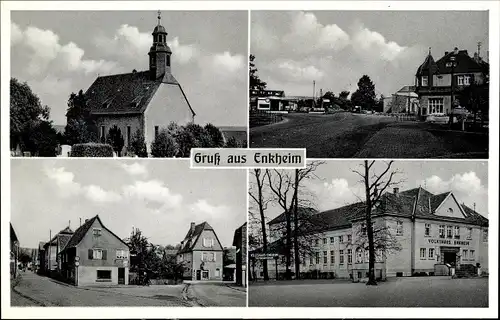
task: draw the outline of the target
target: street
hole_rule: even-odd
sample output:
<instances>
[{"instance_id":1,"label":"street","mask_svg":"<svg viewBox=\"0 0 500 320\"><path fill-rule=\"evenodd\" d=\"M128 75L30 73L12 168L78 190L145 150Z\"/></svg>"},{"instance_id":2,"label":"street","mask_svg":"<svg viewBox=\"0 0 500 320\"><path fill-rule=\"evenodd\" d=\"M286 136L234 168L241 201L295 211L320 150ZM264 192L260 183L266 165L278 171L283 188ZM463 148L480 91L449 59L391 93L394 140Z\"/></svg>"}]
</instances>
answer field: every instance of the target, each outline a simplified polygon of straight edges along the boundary
<instances>
[{"instance_id":1,"label":"street","mask_svg":"<svg viewBox=\"0 0 500 320\"><path fill-rule=\"evenodd\" d=\"M191 298L196 301L204 301L204 303L192 303L191 299L187 300L183 298L183 290L186 284L163 286L165 285L140 286L90 287L76 287L58 282L31 272L22 273L22 278L17 286L11 292L11 306L133 306L167 306L171 307L180 306L188 307L193 306L217 305L238 306L247 298L245 293L225 286L221 284L212 284L192 285L193 296ZM198 285L204 288L198 290Z\"/></svg>"},{"instance_id":2,"label":"street","mask_svg":"<svg viewBox=\"0 0 500 320\"><path fill-rule=\"evenodd\" d=\"M367 286L363 283L353 283L341 280L305 280L262 283L255 285L250 284L249 291L249 307L268 307L272 306L279 307L488 307L488 278L454 279L447 277L410 277L408 278L391 278L385 282L381 282L376 286Z\"/></svg>"},{"instance_id":3,"label":"street","mask_svg":"<svg viewBox=\"0 0 500 320\"><path fill-rule=\"evenodd\" d=\"M238 307L246 307L246 293L245 288L229 286L223 283L215 284L217 283L198 283L189 285L188 290L188 296L191 298L195 297L197 303L203 306L215 306Z\"/></svg>"},{"instance_id":4,"label":"street","mask_svg":"<svg viewBox=\"0 0 500 320\"><path fill-rule=\"evenodd\" d=\"M314 114L292 113L284 115L285 121L275 124L257 127L250 129L250 148L307 148L307 157L314 158L438 158L442 157L453 158L487 158L488 152L488 136L484 134L468 133L447 130L438 125L413 121L397 121L394 117L376 115L360 114L355 114L348 112L332 114Z\"/></svg>"}]
</instances>

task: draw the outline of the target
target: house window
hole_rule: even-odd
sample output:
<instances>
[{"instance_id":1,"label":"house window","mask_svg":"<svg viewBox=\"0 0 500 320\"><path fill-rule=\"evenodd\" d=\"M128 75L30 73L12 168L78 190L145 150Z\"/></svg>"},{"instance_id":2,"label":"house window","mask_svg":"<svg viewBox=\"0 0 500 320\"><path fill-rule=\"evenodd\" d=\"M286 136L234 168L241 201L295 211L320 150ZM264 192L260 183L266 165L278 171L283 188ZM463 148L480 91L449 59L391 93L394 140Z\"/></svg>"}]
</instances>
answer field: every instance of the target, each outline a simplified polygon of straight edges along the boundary
<instances>
[{"instance_id":1,"label":"house window","mask_svg":"<svg viewBox=\"0 0 500 320\"><path fill-rule=\"evenodd\" d=\"M330 243L333 244L334 244L334 237L330 237Z\"/></svg>"},{"instance_id":2,"label":"house window","mask_svg":"<svg viewBox=\"0 0 500 320\"><path fill-rule=\"evenodd\" d=\"M344 250L339 250L339 261L340 265L343 265L344 263Z\"/></svg>"},{"instance_id":3,"label":"house window","mask_svg":"<svg viewBox=\"0 0 500 320\"><path fill-rule=\"evenodd\" d=\"M429 248L428 257L430 259L434 259L434 250L436 249L432 248Z\"/></svg>"},{"instance_id":4,"label":"house window","mask_svg":"<svg viewBox=\"0 0 500 320\"><path fill-rule=\"evenodd\" d=\"M421 86L428 86L428 76L422 76L421 79Z\"/></svg>"},{"instance_id":5,"label":"house window","mask_svg":"<svg viewBox=\"0 0 500 320\"><path fill-rule=\"evenodd\" d=\"M469 258L470 260L474 260L475 258L475 250L470 250L470 254Z\"/></svg>"},{"instance_id":6,"label":"house window","mask_svg":"<svg viewBox=\"0 0 500 320\"><path fill-rule=\"evenodd\" d=\"M397 221L396 235L403 235L403 222L401 221Z\"/></svg>"},{"instance_id":7,"label":"house window","mask_svg":"<svg viewBox=\"0 0 500 320\"><path fill-rule=\"evenodd\" d=\"M218 267L215 271L215 277L220 277L220 270Z\"/></svg>"},{"instance_id":8,"label":"house window","mask_svg":"<svg viewBox=\"0 0 500 320\"><path fill-rule=\"evenodd\" d=\"M377 249L376 254L376 262L383 262L384 255L384 251L381 249Z\"/></svg>"},{"instance_id":9,"label":"house window","mask_svg":"<svg viewBox=\"0 0 500 320\"><path fill-rule=\"evenodd\" d=\"M159 126L155 126L154 129L155 130L154 133L155 140L156 140L159 133Z\"/></svg>"},{"instance_id":10,"label":"house window","mask_svg":"<svg viewBox=\"0 0 500 320\"><path fill-rule=\"evenodd\" d=\"M363 261L363 252L361 248L358 248L356 251L356 263L362 263Z\"/></svg>"},{"instance_id":11,"label":"house window","mask_svg":"<svg viewBox=\"0 0 500 320\"><path fill-rule=\"evenodd\" d=\"M463 250L462 253L462 260L468 260L468 250Z\"/></svg>"},{"instance_id":12,"label":"house window","mask_svg":"<svg viewBox=\"0 0 500 320\"><path fill-rule=\"evenodd\" d=\"M454 239L460 239L460 228L459 226L455 226L454 229Z\"/></svg>"},{"instance_id":13,"label":"house window","mask_svg":"<svg viewBox=\"0 0 500 320\"><path fill-rule=\"evenodd\" d=\"M340 237L339 235L339 243L344 243L344 238L342 234Z\"/></svg>"},{"instance_id":14,"label":"house window","mask_svg":"<svg viewBox=\"0 0 500 320\"><path fill-rule=\"evenodd\" d=\"M204 238L203 241L203 246L205 247L209 247L207 248L213 247L214 243L214 239L206 238Z\"/></svg>"},{"instance_id":15,"label":"house window","mask_svg":"<svg viewBox=\"0 0 500 320\"><path fill-rule=\"evenodd\" d=\"M209 271L207 270L203 270L202 273L202 277L205 281L206 280L209 278Z\"/></svg>"},{"instance_id":16,"label":"house window","mask_svg":"<svg viewBox=\"0 0 500 320\"><path fill-rule=\"evenodd\" d=\"M131 126L127 126L127 145L130 146L131 142Z\"/></svg>"},{"instance_id":17,"label":"house window","mask_svg":"<svg viewBox=\"0 0 500 320\"><path fill-rule=\"evenodd\" d=\"M483 232L483 242L488 242L488 229L484 229Z\"/></svg>"},{"instance_id":18,"label":"house window","mask_svg":"<svg viewBox=\"0 0 500 320\"><path fill-rule=\"evenodd\" d=\"M348 234L350 235L347 235L347 242L350 243L352 242L352 235Z\"/></svg>"},{"instance_id":19,"label":"house window","mask_svg":"<svg viewBox=\"0 0 500 320\"><path fill-rule=\"evenodd\" d=\"M426 259L426 248L420 248L420 259L422 260Z\"/></svg>"},{"instance_id":20,"label":"house window","mask_svg":"<svg viewBox=\"0 0 500 320\"><path fill-rule=\"evenodd\" d=\"M432 114L440 113L444 113L444 99L442 98L429 98L429 102L428 100L429 106L429 112Z\"/></svg>"},{"instance_id":21,"label":"house window","mask_svg":"<svg viewBox=\"0 0 500 320\"><path fill-rule=\"evenodd\" d=\"M461 76L457 76L457 84L460 85L470 85L470 78L472 78L468 75L459 75Z\"/></svg>"},{"instance_id":22,"label":"house window","mask_svg":"<svg viewBox=\"0 0 500 320\"><path fill-rule=\"evenodd\" d=\"M202 261L211 262L215 261L215 254L211 252L208 253L204 252L202 254Z\"/></svg>"},{"instance_id":23,"label":"house window","mask_svg":"<svg viewBox=\"0 0 500 320\"><path fill-rule=\"evenodd\" d=\"M330 252L330 261L333 266L335 263L335 254L333 250L331 251Z\"/></svg>"},{"instance_id":24,"label":"house window","mask_svg":"<svg viewBox=\"0 0 500 320\"><path fill-rule=\"evenodd\" d=\"M116 251L116 258L119 259L126 259L127 257L127 251L125 250L120 249Z\"/></svg>"},{"instance_id":25,"label":"house window","mask_svg":"<svg viewBox=\"0 0 500 320\"><path fill-rule=\"evenodd\" d=\"M167 55L166 59L166 63L167 67L170 67L170 55Z\"/></svg>"},{"instance_id":26,"label":"house window","mask_svg":"<svg viewBox=\"0 0 500 320\"><path fill-rule=\"evenodd\" d=\"M97 280L111 280L111 270L97 270Z\"/></svg>"},{"instance_id":27,"label":"house window","mask_svg":"<svg viewBox=\"0 0 500 320\"><path fill-rule=\"evenodd\" d=\"M319 252L315 252L315 258L316 264L319 264L320 263L320 259Z\"/></svg>"},{"instance_id":28,"label":"house window","mask_svg":"<svg viewBox=\"0 0 500 320\"><path fill-rule=\"evenodd\" d=\"M362 223L361 228L361 232L362 236L366 236L367 232L366 224L364 223Z\"/></svg>"},{"instance_id":29,"label":"house window","mask_svg":"<svg viewBox=\"0 0 500 320\"><path fill-rule=\"evenodd\" d=\"M430 232L431 226L430 224L425 224L425 236L428 237L430 236Z\"/></svg>"},{"instance_id":30,"label":"house window","mask_svg":"<svg viewBox=\"0 0 500 320\"><path fill-rule=\"evenodd\" d=\"M88 259L93 260L106 260L106 250L98 249L89 249L88 252Z\"/></svg>"},{"instance_id":31,"label":"house window","mask_svg":"<svg viewBox=\"0 0 500 320\"><path fill-rule=\"evenodd\" d=\"M447 238L451 239L452 237L452 231L453 227L448 225L447 228Z\"/></svg>"},{"instance_id":32,"label":"house window","mask_svg":"<svg viewBox=\"0 0 500 320\"><path fill-rule=\"evenodd\" d=\"M348 249L347 252L347 260L348 264L352 264L352 249Z\"/></svg>"},{"instance_id":33,"label":"house window","mask_svg":"<svg viewBox=\"0 0 500 320\"><path fill-rule=\"evenodd\" d=\"M101 126L100 129L100 138L101 142L104 142L105 140L105 126Z\"/></svg>"},{"instance_id":34,"label":"house window","mask_svg":"<svg viewBox=\"0 0 500 320\"><path fill-rule=\"evenodd\" d=\"M439 225L439 238L445 238L445 226L443 225Z\"/></svg>"},{"instance_id":35,"label":"house window","mask_svg":"<svg viewBox=\"0 0 500 320\"><path fill-rule=\"evenodd\" d=\"M327 251L323 251L323 263L326 264L328 263L328 260Z\"/></svg>"},{"instance_id":36,"label":"house window","mask_svg":"<svg viewBox=\"0 0 500 320\"><path fill-rule=\"evenodd\" d=\"M472 238L472 228L470 227L469 226L468 231L467 240L471 240Z\"/></svg>"},{"instance_id":37,"label":"house window","mask_svg":"<svg viewBox=\"0 0 500 320\"><path fill-rule=\"evenodd\" d=\"M328 240L327 238L323 238L323 244L327 244Z\"/></svg>"},{"instance_id":38,"label":"house window","mask_svg":"<svg viewBox=\"0 0 500 320\"><path fill-rule=\"evenodd\" d=\"M99 228L93 228L93 236L97 237L101 236L101 231L103 231Z\"/></svg>"}]
</instances>

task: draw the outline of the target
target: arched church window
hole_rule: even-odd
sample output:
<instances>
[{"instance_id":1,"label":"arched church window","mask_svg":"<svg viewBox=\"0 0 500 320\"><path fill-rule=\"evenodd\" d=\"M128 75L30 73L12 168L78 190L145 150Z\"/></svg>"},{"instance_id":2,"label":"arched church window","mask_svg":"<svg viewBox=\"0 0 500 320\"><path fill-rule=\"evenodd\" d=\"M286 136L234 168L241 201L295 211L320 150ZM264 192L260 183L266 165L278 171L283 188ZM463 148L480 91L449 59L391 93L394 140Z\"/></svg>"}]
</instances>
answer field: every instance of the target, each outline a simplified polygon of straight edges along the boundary
<instances>
[{"instance_id":1,"label":"arched church window","mask_svg":"<svg viewBox=\"0 0 500 320\"><path fill-rule=\"evenodd\" d=\"M169 68L170 66L170 55L167 55L166 60L166 64Z\"/></svg>"}]
</instances>

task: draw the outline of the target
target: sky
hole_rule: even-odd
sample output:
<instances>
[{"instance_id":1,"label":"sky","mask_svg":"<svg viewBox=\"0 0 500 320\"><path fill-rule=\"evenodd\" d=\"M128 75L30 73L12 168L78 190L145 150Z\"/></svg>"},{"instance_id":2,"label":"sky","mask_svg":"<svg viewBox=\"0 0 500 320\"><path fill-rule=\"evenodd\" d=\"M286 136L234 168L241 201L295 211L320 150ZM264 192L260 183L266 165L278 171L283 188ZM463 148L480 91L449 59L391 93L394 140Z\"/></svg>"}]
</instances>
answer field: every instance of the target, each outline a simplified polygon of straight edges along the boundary
<instances>
[{"instance_id":1,"label":"sky","mask_svg":"<svg viewBox=\"0 0 500 320\"><path fill-rule=\"evenodd\" d=\"M11 222L23 247L37 248L40 241L48 241L51 229L53 235L69 225L73 231L79 227L81 217L82 223L98 214L104 225L121 238L129 237L133 227L140 229L150 242L157 245L179 244L187 233L191 222L198 224L206 221L213 227L224 247L232 246L234 231L247 220L246 198L247 192L246 170L216 170L190 169L188 160L137 161L129 160L105 160L97 159L87 160L41 159L34 160L24 159L12 159L11 164Z\"/></svg>"},{"instance_id":2,"label":"sky","mask_svg":"<svg viewBox=\"0 0 500 320\"><path fill-rule=\"evenodd\" d=\"M473 209L476 202L476 211L488 218L488 161L423 161L395 161L391 167L398 172L395 176L393 181L398 182L400 192L421 186L428 191L435 194L452 191L460 203L464 204ZM363 162L358 160L347 161L343 160L331 160L319 166L315 172L316 178L307 180L304 184L306 192L310 195L316 208L321 211L337 208L345 205L357 202L364 198L364 187L360 180L360 176L353 172L354 169L363 172L362 166ZM279 206L270 205L266 216L269 220L275 217L283 211ZM377 173L381 173L386 165L384 161L378 159L374 167ZM250 175L250 184L256 180ZM388 192L393 192L391 188Z\"/></svg>"},{"instance_id":3,"label":"sky","mask_svg":"<svg viewBox=\"0 0 500 320\"><path fill-rule=\"evenodd\" d=\"M477 42L482 42L481 56L485 57L488 50L488 11L469 11L465 12L451 11L402 11L398 12L384 11L323 11L313 12L291 11L251 11L251 53L256 56L256 64L260 78L268 83L267 89L284 90L286 95L313 95L313 81L316 81L316 96L322 88L323 92L332 91L337 95L344 90L354 92L357 88L357 82L365 73L374 81L377 97L381 94L388 96L394 93L405 85L413 85L415 72L427 55L430 47L433 56L436 61L443 56L445 51L452 51L456 46L461 50L468 50L470 56L477 51Z\"/></svg>"},{"instance_id":4,"label":"sky","mask_svg":"<svg viewBox=\"0 0 500 320\"><path fill-rule=\"evenodd\" d=\"M44 104L51 108L51 118L56 125L64 125L68 98L72 92L85 91L98 76L132 72L133 68L139 71L148 69L148 51L152 44L152 32L157 23L157 11L13 11L11 15L11 76L28 83ZM172 73L180 83L197 116L196 122L202 124L210 122L218 126L246 126L247 118L248 13L244 11L163 11L161 20L168 33L167 41L172 50Z\"/></svg>"}]
</instances>

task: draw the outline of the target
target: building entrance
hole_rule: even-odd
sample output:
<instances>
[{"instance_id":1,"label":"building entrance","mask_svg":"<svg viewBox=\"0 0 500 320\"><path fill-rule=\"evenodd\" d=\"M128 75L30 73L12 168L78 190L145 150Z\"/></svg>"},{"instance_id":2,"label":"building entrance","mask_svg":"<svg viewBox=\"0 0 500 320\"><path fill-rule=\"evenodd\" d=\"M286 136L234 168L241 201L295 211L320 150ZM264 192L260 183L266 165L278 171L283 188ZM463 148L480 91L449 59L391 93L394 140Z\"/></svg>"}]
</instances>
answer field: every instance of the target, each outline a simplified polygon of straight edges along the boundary
<instances>
[{"instance_id":1,"label":"building entrance","mask_svg":"<svg viewBox=\"0 0 500 320\"><path fill-rule=\"evenodd\" d=\"M444 252L444 263L446 264L455 265L456 263L456 253L454 252Z\"/></svg>"}]
</instances>

